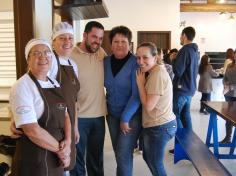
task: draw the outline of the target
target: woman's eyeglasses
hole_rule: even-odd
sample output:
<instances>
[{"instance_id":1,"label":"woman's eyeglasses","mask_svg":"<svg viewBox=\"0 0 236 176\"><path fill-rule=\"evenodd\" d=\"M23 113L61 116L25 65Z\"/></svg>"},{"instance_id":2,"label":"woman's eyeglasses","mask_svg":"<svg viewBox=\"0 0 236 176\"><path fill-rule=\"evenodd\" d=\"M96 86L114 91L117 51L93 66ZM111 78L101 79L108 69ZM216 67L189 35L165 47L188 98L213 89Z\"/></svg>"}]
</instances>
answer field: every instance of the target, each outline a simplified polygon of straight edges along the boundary
<instances>
[{"instance_id":1,"label":"woman's eyeglasses","mask_svg":"<svg viewBox=\"0 0 236 176\"><path fill-rule=\"evenodd\" d=\"M31 56L39 58L40 57L44 57L42 56L47 57L51 57L52 56L52 52L50 51L46 51L48 50L42 52L40 51L36 51L30 52L30 54Z\"/></svg>"}]
</instances>

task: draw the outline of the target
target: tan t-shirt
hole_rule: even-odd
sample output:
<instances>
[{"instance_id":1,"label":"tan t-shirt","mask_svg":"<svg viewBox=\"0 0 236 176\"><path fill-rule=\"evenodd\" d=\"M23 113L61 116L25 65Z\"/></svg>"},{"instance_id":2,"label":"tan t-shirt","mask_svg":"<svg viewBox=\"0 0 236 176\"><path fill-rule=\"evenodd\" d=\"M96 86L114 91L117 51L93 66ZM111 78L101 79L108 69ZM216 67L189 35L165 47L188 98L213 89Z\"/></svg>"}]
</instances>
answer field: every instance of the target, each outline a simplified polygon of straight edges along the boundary
<instances>
[{"instance_id":1,"label":"tan t-shirt","mask_svg":"<svg viewBox=\"0 0 236 176\"><path fill-rule=\"evenodd\" d=\"M101 48L95 53L87 53L83 51L77 46L73 49L73 51L71 57L74 60L78 67L78 77L80 84L80 89L77 98L77 102L78 116L81 118L87 118L91 117L92 118L101 116L105 116L107 113L106 102L104 88L104 71L103 60L106 55L105 51Z\"/></svg>"},{"instance_id":2,"label":"tan t-shirt","mask_svg":"<svg viewBox=\"0 0 236 176\"><path fill-rule=\"evenodd\" d=\"M145 87L147 94L160 95L160 98L154 109L151 111L146 111L145 107L144 109L143 107L143 127L145 128L157 126L164 124L171 121L175 119L175 116L172 110L172 100L173 98L172 83L167 71L166 70L164 65L156 65L152 70L148 76L146 82Z\"/></svg>"}]
</instances>

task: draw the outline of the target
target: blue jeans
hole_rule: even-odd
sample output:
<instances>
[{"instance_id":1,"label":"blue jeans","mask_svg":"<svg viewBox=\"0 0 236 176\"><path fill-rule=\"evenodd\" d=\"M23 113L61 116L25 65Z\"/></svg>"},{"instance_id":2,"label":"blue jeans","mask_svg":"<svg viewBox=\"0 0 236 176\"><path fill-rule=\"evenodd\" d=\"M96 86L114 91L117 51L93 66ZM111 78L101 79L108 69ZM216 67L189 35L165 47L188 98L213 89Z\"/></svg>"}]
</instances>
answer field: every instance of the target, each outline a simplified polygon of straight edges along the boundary
<instances>
[{"instance_id":1,"label":"blue jeans","mask_svg":"<svg viewBox=\"0 0 236 176\"><path fill-rule=\"evenodd\" d=\"M141 131L141 113L133 116L131 120L129 122L129 126L131 130L128 134L124 134L120 129L120 118L109 115L108 114L107 121L111 138L112 144L116 159L117 165L117 176L132 176L133 174L133 152L139 136Z\"/></svg>"},{"instance_id":2,"label":"blue jeans","mask_svg":"<svg viewBox=\"0 0 236 176\"><path fill-rule=\"evenodd\" d=\"M105 121L104 117L98 117L96 118L78 118L78 127L80 135L80 139L78 144L76 146L77 151L76 160L76 164L73 170L70 171L70 175L73 176L86 176L86 172L85 167L86 166L88 176L104 176L103 157L104 138L105 136Z\"/></svg>"},{"instance_id":3,"label":"blue jeans","mask_svg":"<svg viewBox=\"0 0 236 176\"><path fill-rule=\"evenodd\" d=\"M165 170L164 163L164 157L166 145L171 138L175 135L177 129L177 125L176 120L172 121L162 125L153 127L145 128L143 130L143 141L144 145L143 152L143 157L147 164L153 176L165 176L167 175Z\"/></svg>"},{"instance_id":4,"label":"blue jeans","mask_svg":"<svg viewBox=\"0 0 236 176\"><path fill-rule=\"evenodd\" d=\"M191 119L190 110L191 101L192 97L191 96L187 96L176 94L174 94L173 99L173 111L176 117L177 123L177 128L184 128L193 130L192 129L192 123Z\"/></svg>"}]
</instances>

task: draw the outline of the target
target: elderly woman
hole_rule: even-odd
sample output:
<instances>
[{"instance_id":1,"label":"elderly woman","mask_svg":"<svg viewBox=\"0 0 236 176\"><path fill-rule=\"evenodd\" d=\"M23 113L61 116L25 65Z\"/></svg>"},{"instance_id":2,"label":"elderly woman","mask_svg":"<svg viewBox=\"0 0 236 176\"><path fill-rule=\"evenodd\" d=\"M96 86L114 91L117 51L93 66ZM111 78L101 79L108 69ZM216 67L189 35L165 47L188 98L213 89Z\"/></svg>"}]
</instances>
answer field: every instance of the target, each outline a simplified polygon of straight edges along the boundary
<instances>
[{"instance_id":1,"label":"elderly woman","mask_svg":"<svg viewBox=\"0 0 236 176\"><path fill-rule=\"evenodd\" d=\"M32 39L27 44L25 50L25 55L29 68L29 72L22 76L13 86L10 93L10 104L16 126L23 131L23 135L17 141L15 154L12 166L12 176L36 176L49 175L47 176L63 175L63 167L68 167L70 162L70 147L71 137L71 129L70 120L66 109L66 105L57 81L48 77L47 74L51 64L52 51L48 42L42 39Z\"/></svg>"},{"instance_id":2,"label":"elderly woman","mask_svg":"<svg viewBox=\"0 0 236 176\"><path fill-rule=\"evenodd\" d=\"M114 150L117 164L117 176L132 176L133 162L133 152L140 134L141 128L141 118L140 101L136 81L135 74L138 67L135 56L130 52L130 45L132 36L131 32L127 27L123 26L114 27L110 32L109 38L111 43L111 47L113 54L104 59L105 86L107 93L106 95L107 101L108 114L107 121L110 133L113 149Z\"/></svg>"},{"instance_id":3,"label":"elderly woman","mask_svg":"<svg viewBox=\"0 0 236 176\"><path fill-rule=\"evenodd\" d=\"M142 105L142 111L143 139L143 156L149 168L154 176L167 176L163 162L166 145L170 139L174 136L177 129L177 125L176 123L175 116L172 110L172 97L173 99L172 83L167 71L163 63L157 63L157 56L158 52L156 46L152 43L143 43L137 47L137 61L141 69L137 71L137 82L141 101ZM145 74L147 76L145 79Z\"/></svg>"}]
</instances>

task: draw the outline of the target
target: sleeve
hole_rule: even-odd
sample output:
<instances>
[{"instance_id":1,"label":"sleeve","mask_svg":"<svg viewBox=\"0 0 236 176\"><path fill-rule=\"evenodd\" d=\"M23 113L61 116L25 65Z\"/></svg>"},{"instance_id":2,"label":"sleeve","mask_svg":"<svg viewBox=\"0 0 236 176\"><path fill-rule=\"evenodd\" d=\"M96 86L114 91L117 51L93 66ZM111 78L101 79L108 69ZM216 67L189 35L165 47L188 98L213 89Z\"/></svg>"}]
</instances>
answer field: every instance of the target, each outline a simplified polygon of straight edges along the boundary
<instances>
[{"instance_id":1,"label":"sleeve","mask_svg":"<svg viewBox=\"0 0 236 176\"><path fill-rule=\"evenodd\" d=\"M15 123L17 128L20 128L21 125L32 123L36 123L37 122L37 118L35 110L33 104L33 96L30 91L30 90L27 86L21 85L19 86L13 86L10 93L10 99L9 97L11 109L13 113Z\"/></svg>"},{"instance_id":2,"label":"sleeve","mask_svg":"<svg viewBox=\"0 0 236 176\"><path fill-rule=\"evenodd\" d=\"M135 65L132 69L131 75L132 93L123 112L121 116L122 123L123 122L129 122L132 117L138 109L140 105L140 101L138 89L136 81L136 71L138 67L138 66L136 63Z\"/></svg>"},{"instance_id":3,"label":"sleeve","mask_svg":"<svg viewBox=\"0 0 236 176\"><path fill-rule=\"evenodd\" d=\"M156 72L156 73L151 75L150 79L148 80L146 90L149 95L153 94L162 96L164 93L164 89L165 83L164 85L165 79L165 78L162 72L160 71Z\"/></svg>"},{"instance_id":4,"label":"sleeve","mask_svg":"<svg viewBox=\"0 0 236 176\"><path fill-rule=\"evenodd\" d=\"M186 50L185 49L181 49L178 54L177 57L173 62L173 71L175 75L175 76L180 77L182 76L185 71L185 70L188 66L188 54Z\"/></svg>"},{"instance_id":5,"label":"sleeve","mask_svg":"<svg viewBox=\"0 0 236 176\"><path fill-rule=\"evenodd\" d=\"M212 65L209 65L208 70L209 68L209 72L212 78L213 77L217 77L218 75L218 73L217 73L213 70Z\"/></svg>"}]
</instances>

